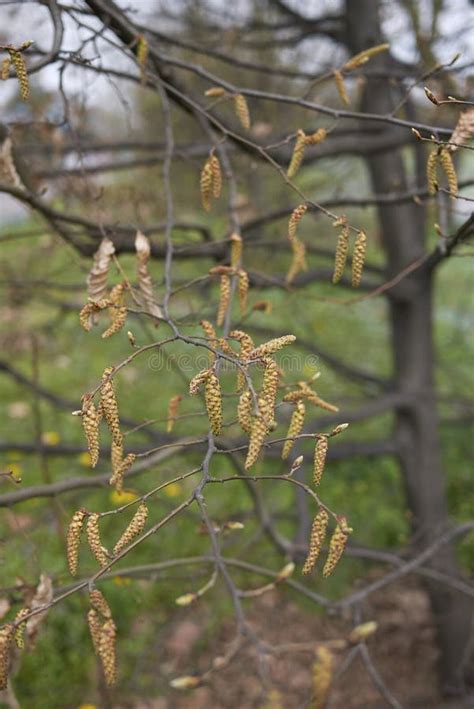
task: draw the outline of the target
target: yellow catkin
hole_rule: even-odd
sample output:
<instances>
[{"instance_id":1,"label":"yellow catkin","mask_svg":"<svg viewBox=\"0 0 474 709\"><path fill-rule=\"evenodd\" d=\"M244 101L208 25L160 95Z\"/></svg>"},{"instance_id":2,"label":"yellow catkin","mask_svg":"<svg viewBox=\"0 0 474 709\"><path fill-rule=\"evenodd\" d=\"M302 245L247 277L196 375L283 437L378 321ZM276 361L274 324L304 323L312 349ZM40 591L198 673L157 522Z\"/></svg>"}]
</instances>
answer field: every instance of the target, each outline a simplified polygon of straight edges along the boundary
<instances>
[{"instance_id":1,"label":"yellow catkin","mask_svg":"<svg viewBox=\"0 0 474 709\"><path fill-rule=\"evenodd\" d=\"M28 616L31 610L30 608L24 608L19 611L15 617L14 622L16 626L14 635L15 643L19 649L24 649L25 645L24 634L26 627L26 616Z\"/></svg>"},{"instance_id":2,"label":"yellow catkin","mask_svg":"<svg viewBox=\"0 0 474 709\"><path fill-rule=\"evenodd\" d=\"M69 570L72 576L75 576L77 572L78 564L80 541L85 519L87 515L86 510L82 509L74 513L68 528L67 537L67 557Z\"/></svg>"},{"instance_id":3,"label":"yellow catkin","mask_svg":"<svg viewBox=\"0 0 474 709\"><path fill-rule=\"evenodd\" d=\"M305 148L307 141L307 137L303 131L301 129L297 131L296 140L291 159L289 166L287 170L287 176L290 180L296 175L299 170L304 156Z\"/></svg>"},{"instance_id":4,"label":"yellow catkin","mask_svg":"<svg viewBox=\"0 0 474 709\"><path fill-rule=\"evenodd\" d=\"M105 549L101 543L99 525L99 520L100 516L96 512L89 515L86 528L88 545L91 551L101 567L107 566L108 561L108 556Z\"/></svg>"},{"instance_id":5,"label":"yellow catkin","mask_svg":"<svg viewBox=\"0 0 474 709\"><path fill-rule=\"evenodd\" d=\"M123 460L124 451L123 450L123 443L122 439L118 440L113 437L111 447L111 460L112 476L111 481L114 481L117 474L122 464ZM113 482L110 483L113 484Z\"/></svg>"},{"instance_id":6,"label":"yellow catkin","mask_svg":"<svg viewBox=\"0 0 474 709\"><path fill-rule=\"evenodd\" d=\"M347 107L350 103L349 98L342 73L336 69L333 73L334 78L337 90L342 101Z\"/></svg>"},{"instance_id":7,"label":"yellow catkin","mask_svg":"<svg viewBox=\"0 0 474 709\"><path fill-rule=\"evenodd\" d=\"M338 238L335 256L334 270L332 278L332 282L335 284L339 282L343 274L347 259L349 244L349 234L350 232L348 224L344 224Z\"/></svg>"},{"instance_id":8,"label":"yellow catkin","mask_svg":"<svg viewBox=\"0 0 474 709\"><path fill-rule=\"evenodd\" d=\"M230 303L231 286L231 282L229 276L223 273L220 277L220 284L219 303L217 316L216 320L218 326L222 326Z\"/></svg>"},{"instance_id":9,"label":"yellow catkin","mask_svg":"<svg viewBox=\"0 0 474 709\"><path fill-rule=\"evenodd\" d=\"M179 406L182 399L182 395L175 395L170 398L168 405L167 420L167 424L166 429L167 433L171 433L174 427L175 422L178 415L179 410Z\"/></svg>"},{"instance_id":10,"label":"yellow catkin","mask_svg":"<svg viewBox=\"0 0 474 709\"><path fill-rule=\"evenodd\" d=\"M113 368L107 366L102 376L103 383L101 388L100 397L100 407L108 426L114 440L121 443L122 441L122 435L120 429L120 424L117 400L116 399L112 381L109 377L113 372Z\"/></svg>"},{"instance_id":11,"label":"yellow catkin","mask_svg":"<svg viewBox=\"0 0 474 709\"><path fill-rule=\"evenodd\" d=\"M214 435L220 435L222 424L222 399L220 383L218 377L211 371L205 382L205 401L211 430Z\"/></svg>"},{"instance_id":12,"label":"yellow catkin","mask_svg":"<svg viewBox=\"0 0 474 709\"><path fill-rule=\"evenodd\" d=\"M116 491L121 492L123 488L123 484L124 478L126 473L132 465L136 458L136 454L130 452L125 458L119 462L115 464L115 460L113 463L113 472L109 482L110 485L115 485ZM115 443L112 443L113 448ZM122 453L123 456L123 450Z\"/></svg>"},{"instance_id":13,"label":"yellow catkin","mask_svg":"<svg viewBox=\"0 0 474 709\"><path fill-rule=\"evenodd\" d=\"M88 625L95 654L98 655L99 651L101 628L102 624L98 612L94 609L89 609L87 616Z\"/></svg>"},{"instance_id":14,"label":"yellow catkin","mask_svg":"<svg viewBox=\"0 0 474 709\"><path fill-rule=\"evenodd\" d=\"M314 454L313 479L315 486L319 486L321 481L324 470L328 448L328 439L326 436L322 436L317 439Z\"/></svg>"},{"instance_id":15,"label":"yellow catkin","mask_svg":"<svg viewBox=\"0 0 474 709\"><path fill-rule=\"evenodd\" d=\"M323 508L321 508L315 517L313 523L310 536L309 547L308 553L301 572L305 575L310 573L314 567L318 558L325 539L329 518L328 512Z\"/></svg>"},{"instance_id":16,"label":"yellow catkin","mask_svg":"<svg viewBox=\"0 0 474 709\"><path fill-rule=\"evenodd\" d=\"M237 94L234 98L234 102L235 112L242 126L245 130L249 130L250 126L250 116L247 102L245 97L241 94Z\"/></svg>"},{"instance_id":17,"label":"yellow catkin","mask_svg":"<svg viewBox=\"0 0 474 709\"><path fill-rule=\"evenodd\" d=\"M319 128L318 130L311 134L306 136L305 139L306 145L315 145L325 140L327 136L327 130L323 128Z\"/></svg>"},{"instance_id":18,"label":"yellow catkin","mask_svg":"<svg viewBox=\"0 0 474 709\"><path fill-rule=\"evenodd\" d=\"M341 519L332 536L329 545L329 550L327 559L323 569L323 576L327 577L331 575L343 554L348 538L347 527L344 519Z\"/></svg>"},{"instance_id":19,"label":"yellow catkin","mask_svg":"<svg viewBox=\"0 0 474 709\"><path fill-rule=\"evenodd\" d=\"M194 396L198 394L202 385L206 380L209 376L210 372L209 368L204 370L202 370L191 379L189 386L189 395Z\"/></svg>"},{"instance_id":20,"label":"yellow catkin","mask_svg":"<svg viewBox=\"0 0 474 709\"><path fill-rule=\"evenodd\" d=\"M230 346L228 342L222 337L219 337L217 341L217 346L220 351L229 356L235 358L236 355L234 351Z\"/></svg>"},{"instance_id":21,"label":"yellow catkin","mask_svg":"<svg viewBox=\"0 0 474 709\"><path fill-rule=\"evenodd\" d=\"M430 195L436 194L438 187L437 175L438 161L438 150L434 148L430 153L428 157L426 170L427 176L428 190Z\"/></svg>"},{"instance_id":22,"label":"yellow catkin","mask_svg":"<svg viewBox=\"0 0 474 709\"><path fill-rule=\"evenodd\" d=\"M96 467L99 457L99 428L101 417L94 404L91 400L84 396L82 411L82 423L87 442L92 467Z\"/></svg>"},{"instance_id":23,"label":"yellow catkin","mask_svg":"<svg viewBox=\"0 0 474 709\"><path fill-rule=\"evenodd\" d=\"M210 163L212 174L212 194L215 199L219 198L221 194L222 186L222 177L221 168L219 160L216 155L212 154L210 158Z\"/></svg>"},{"instance_id":24,"label":"yellow catkin","mask_svg":"<svg viewBox=\"0 0 474 709\"><path fill-rule=\"evenodd\" d=\"M11 63L11 62L10 58L6 58L2 61L1 68L1 79L4 81L8 79L9 78L9 74Z\"/></svg>"},{"instance_id":25,"label":"yellow catkin","mask_svg":"<svg viewBox=\"0 0 474 709\"><path fill-rule=\"evenodd\" d=\"M238 422L241 428L245 433L249 434L251 430L252 421L251 417L252 403L252 395L250 390L246 390L240 396L237 408L237 412Z\"/></svg>"},{"instance_id":26,"label":"yellow catkin","mask_svg":"<svg viewBox=\"0 0 474 709\"><path fill-rule=\"evenodd\" d=\"M289 220L288 229L288 239L291 241L296 238L296 233L298 225L307 210L307 204L303 203L295 208L292 213Z\"/></svg>"},{"instance_id":27,"label":"yellow catkin","mask_svg":"<svg viewBox=\"0 0 474 709\"><path fill-rule=\"evenodd\" d=\"M259 456L266 435L268 431L268 427L271 416L271 412L266 398L261 395L258 399L258 404L259 414L252 419L248 450L245 465L245 469L249 469L256 461Z\"/></svg>"},{"instance_id":28,"label":"yellow catkin","mask_svg":"<svg viewBox=\"0 0 474 709\"><path fill-rule=\"evenodd\" d=\"M11 61L14 67L19 82L21 98L25 101L27 101L29 97L29 83L27 70L25 61L22 53L16 50L9 50Z\"/></svg>"},{"instance_id":29,"label":"yellow catkin","mask_svg":"<svg viewBox=\"0 0 474 709\"><path fill-rule=\"evenodd\" d=\"M147 39L141 34L138 39L137 46L137 60L140 67L141 73L141 82L145 84L146 78L146 67L148 59L149 47Z\"/></svg>"},{"instance_id":30,"label":"yellow catkin","mask_svg":"<svg viewBox=\"0 0 474 709\"><path fill-rule=\"evenodd\" d=\"M237 289L238 293L239 306L241 314L244 314L246 311L249 286L249 279L248 274L244 269L239 269L238 274L238 285Z\"/></svg>"},{"instance_id":31,"label":"yellow catkin","mask_svg":"<svg viewBox=\"0 0 474 709\"><path fill-rule=\"evenodd\" d=\"M0 629L0 690L6 689L8 684L8 678L10 666L11 650L12 643L15 631L13 624L9 623Z\"/></svg>"},{"instance_id":32,"label":"yellow catkin","mask_svg":"<svg viewBox=\"0 0 474 709\"><path fill-rule=\"evenodd\" d=\"M104 595L97 589L92 589L89 594L90 603L93 609L102 615L104 619L108 619L112 617L112 613L109 605Z\"/></svg>"},{"instance_id":33,"label":"yellow catkin","mask_svg":"<svg viewBox=\"0 0 474 709\"><path fill-rule=\"evenodd\" d=\"M303 427L306 409L304 402L300 400L296 402L296 407L292 415L287 434L287 438L290 439L299 435ZM281 457L286 460L294 444L295 440L286 440L284 444Z\"/></svg>"},{"instance_id":34,"label":"yellow catkin","mask_svg":"<svg viewBox=\"0 0 474 709\"><path fill-rule=\"evenodd\" d=\"M316 648L315 655L315 660L312 669L312 676L313 692L312 709L323 709L326 705L330 689L334 674L335 664L335 659L332 651L328 648L321 645Z\"/></svg>"},{"instance_id":35,"label":"yellow catkin","mask_svg":"<svg viewBox=\"0 0 474 709\"><path fill-rule=\"evenodd\" d=\"M201 172L200 183L201 199L203 208L207 211L210 211L211 205L211 198L213 190L213 173L211 164L209 159L207 160Z\"/></svg>"},{"instance_id":36,"label":"yellow catkin","mask_svg":"<svg viewBox=\"0 0 474 709\"><path fill-rule=\"evenodd\" d=\"M272 339L254 349L249 354L247 358L252 360L270 356L284 347L294 342L297 338L293 335L287 335Z\"/></svg>"},{"instance_id":37,"label":"yellow catkin","mask_svg":"<svg viewBox=\"0 0 474 709\"><path fill-rule=\"evenodd\" d=\"M231 245L230 263L232 268L238 268L240 264L242 257L242 251L243 243L242 238L238 233L233 233L229 238Z\"/></svg>"},{"instance_id":38,"label":"yellow catkin","mask_svg":"<svg viewBox=\"0 0 474 709\"><path fill-rule=\"evenodd\" d=\"M357 288L360 284L365 260L366 248L366 235L363 231L359 231L354 246L352 261L352 286Z\"/></svg>"},{"instance_id":39,"label":"yellow catkin","mask_svg":"<svg viewBox=\"0 0 474 709\"><path fill-rule=\"evenodd\" d=\"M292 241L293 259L285 279L287 284L291 284L299 273L307 268L306 259L306 248L303 242L297 239L293 239Z\"/></svg>"},{"instance_id":40,"label":"yellow catkin","mask_svg":"<svg viewBox=\"0 0 474 709\"><path fill-rule=\"evenodd\" d=\"M135 538L141 534L145 526L148 516L148 509L145 503L141 503L138 508L131 521L124 531L114 547L113 552L114 556L118 555L121 551L127 547Z\"/></svg>"},{"instance_id":41,"label":"yellow catkin","mask_svg":"<svg viewBox=\"0 0 474 709\"><path fill-rule=\"evenodd\" d=\"M357 54L352 57L343 65L343 70L350 71L358 67L367 62L370 58L388 50L390 45L387 43L383 43L367 49Z\"/></svg>"},{"instance_id":42,"label":"yellow catkin","mask_svg":"<svg viewBox=\"0 0 474 709\"><path fill-rule=\"evenodd\" d=\"M461 113L456 126L449 140L451 144L448 148L451 152L455 152L459 147L467 144L474 135L474 106Z\"/></svg>"},{"instance_id":43,"label":"yellow catkin","mask_svg":"<svg viewBox=\"0 0 474 709\"><path fill-rule=\"evenodd\" d=\"M115 684L117 676L116 651L116 627L114 622L111 618L104 622L100 632L99 645L99 654L102 664L105 679L108 686L112 686Z\"/></svg>"},{"instance_id":44,"label":"yellow catkin","mask_svg":"<svg viewBox=\"0 0 474 709\"><path fill-rule=\"evenodd\" d=\"M281 372L276 362L271 358L265 358L263 363L265 368L263 378L261 392L268 402L272 417L274 417L274 412L279 380Z\"/></svg>"},{"instance_id":45,"label":"yellow catkin","mask_svg":"<svg viewBox=\"0 0 474 709\"><path fill-rule=\"evenodd\" d=\"M227 93L225 89L221 87L211 87L211 88L205 91L204 95L208 97L221 97L225 95Z\"/></svg>"},{"instance_id":46,"label":"yellow catkin","mask_svg":"<svg viewBox=\"0 0 474 709\"><path fill-rule=\"evenodd\" d=\"M456 197L458 192L458 183L456 171L452 157L450 152L446 149L442 149L440 153L440 162L443 170L446 176L451 197Z\"/></svg>"}]
</instances>

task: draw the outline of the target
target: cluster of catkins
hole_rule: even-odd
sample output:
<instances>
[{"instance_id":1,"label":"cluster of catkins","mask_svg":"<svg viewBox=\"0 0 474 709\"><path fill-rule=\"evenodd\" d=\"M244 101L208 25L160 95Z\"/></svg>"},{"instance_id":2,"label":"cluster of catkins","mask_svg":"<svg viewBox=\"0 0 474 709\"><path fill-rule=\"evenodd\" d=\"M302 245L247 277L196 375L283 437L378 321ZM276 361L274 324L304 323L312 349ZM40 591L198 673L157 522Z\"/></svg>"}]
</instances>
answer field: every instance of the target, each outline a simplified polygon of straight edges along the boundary
<instances>
[{"instance_id":1,"label":"cluster of catkins","mask_svg":"<svg viewBox=\"0 0 474 709\"><path fill-rule=\"evenodd\" d=\"M124 455L123 444L123 436L120 425L119 411L112 380L113 368L107 366L102 376L102 383L100 389L100 399L97 408L89 394L84 395L82 399L83 404L81 412L76 412L81 418L91 460L92 467L96 466L99 457L100 435L100 420L105 419L111 435L111 461L112 473L109 483L115 486L118 492L122 491L124 476L136 458L135 454L131 453Z\"/></svg>"}]
</instances>

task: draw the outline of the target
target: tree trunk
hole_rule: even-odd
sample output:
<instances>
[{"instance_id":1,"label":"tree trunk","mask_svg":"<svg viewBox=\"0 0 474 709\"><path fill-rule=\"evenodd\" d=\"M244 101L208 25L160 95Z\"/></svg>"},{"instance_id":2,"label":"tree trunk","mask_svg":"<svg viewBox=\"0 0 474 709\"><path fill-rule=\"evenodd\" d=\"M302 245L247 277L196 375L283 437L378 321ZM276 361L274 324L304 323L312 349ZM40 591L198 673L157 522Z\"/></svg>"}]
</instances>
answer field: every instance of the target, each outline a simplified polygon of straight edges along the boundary
<instances>
[{"instance_id":1,"label":"tree trunk","mask_svg":"<svg viewBox=\"0 0 474 709\"><path fill-rule=\"evenodd\" d=\"M405 481L407 498L412 516L413 545L416 551L426 546L449 524L444 486L433 375L434 356L432 314L433 273L421 266L394 288L388 291L393 353L394 381L397 392L406 397L406 402L395 411L396 438L399 458ZM448 586L429 580L426 585L437 627L440 651L440 677L443 693L460 695L465 691L466 652L470 635L472 607L469 598ZM424 209L413 202L394 206L381 206L378 211L382 233L382 241L387 260L387 278L397 274L425 253ZM382 42L378 12L379 0L346 0L347 26L347 45L352 55ZM399 151L392 150L367 156L367 162L374 190L378 194L407 190L406 171ZM393 110L392 89L387 79L370 78L364 91L362 111L387 115ZM453 576L459 575L453 546L445 545L430 564L438 570ZM371 60L371 66L388 67L393 60L387 53Z\"/></svg>"}]
</instances>

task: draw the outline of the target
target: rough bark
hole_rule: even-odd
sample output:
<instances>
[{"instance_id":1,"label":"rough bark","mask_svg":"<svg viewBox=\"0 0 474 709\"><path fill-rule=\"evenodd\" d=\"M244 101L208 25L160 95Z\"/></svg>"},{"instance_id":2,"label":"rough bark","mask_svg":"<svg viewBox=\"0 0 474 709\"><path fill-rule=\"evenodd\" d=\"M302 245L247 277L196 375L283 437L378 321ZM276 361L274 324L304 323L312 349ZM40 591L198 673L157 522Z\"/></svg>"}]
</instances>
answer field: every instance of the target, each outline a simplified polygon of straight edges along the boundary
<instances>
[{"instance_id":1,"label":"rough bark","mask_svg":"<svg viewBox=\"0 0 474 709\"><path fill-rule=\"evenodd\" d=\"M419 550L449 525L446 503L433 376L434 356L432 311L433 273L422 266L388 293L393 352L394 386L409 402L396 409L395 437L398 444L398 454L405 481L407 500L412 516L413 547ZM465 691L466 655L471 628L472 607L468 599L452 589L428 580L426 584L437 626L440 651L440 680L445 694L461 694ZM383 248L386 254L388 279L425 254L425 216L423 208L413 203L394 206L380 206L378 212L382 233ZM378 14L379 0L346 0L347 26L347 44L352 55L382 41ZM366 159L374 191L380 194L407 189L407 175L400 151L392 149L384 153L368 155ZM384 114L393 110L392 89L387 81L373 78L368 81L362 101L362 111ZM432 562L432 567L452 575L459 575L453 546L445 546ZM372 60L380 66L389 66L392 58L387 54Z\"/></svg>"}]
</instances>

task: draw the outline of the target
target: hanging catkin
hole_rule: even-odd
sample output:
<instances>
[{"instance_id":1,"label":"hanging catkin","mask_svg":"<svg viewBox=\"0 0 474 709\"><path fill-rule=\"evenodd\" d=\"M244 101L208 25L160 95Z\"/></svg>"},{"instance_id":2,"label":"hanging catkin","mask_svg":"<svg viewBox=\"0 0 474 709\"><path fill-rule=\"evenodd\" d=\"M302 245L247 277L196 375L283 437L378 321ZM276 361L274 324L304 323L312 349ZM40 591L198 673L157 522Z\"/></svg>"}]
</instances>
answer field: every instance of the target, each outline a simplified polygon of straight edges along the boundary
<instances>
[{"instance_id":1,"label":"hanging catkin","mask_svg":"<svg viewBox=\"0 0 474 709\"><path fill-rule=\"evenodd\" d=\"M0 629L0 690L4 690L7 688L9 671L10 669L11 649L15 631L14 625L11 623L7 623L4 627Z\"/></svg>"},{"instance_id":2,"label":"hanging catkin","mask_svg":"<svg viewBox=\"0 0 474 709\"><path fill-rule=\"evenodd\" d=\"M446 149L442 149L439 156L441 166L446 176L451 197L456 198L458 191L458 183L456 171L452 157L450 152Z\"/></svg>"},{"instance_id":3,"label":"hanging catkin","mask_svg":"<svg viewBox=\"0 0 474 709\"><path fill-rule=\"evenodd\" d=\"M25 101L27 101L29 97L29 86L28 75L25 60L21 51L14 49L9 49L10 59L15 69L20 87L20 92L21 98Z\"/></svg>"},{"instance_id":4,"label":"hanging catkin","mask_svg":"<svg viewBox=\"0 0 474 709\"><path fill-rule=\"evenodd\" d=\"M83 396L82 417L82 423L87 442L90 459L92 467L95 467L98 461L99 455L99 427L101 418L101 414L97 410L92 400L87 396Z\"/></svg>"},{"instance_id":5,"label":"hanging catkin","mask_svg":"<svg viewBox=\"0 0 474 709\"><path fill-rule=\"evenodd\" d=\"M316 648L315 655L315 660L312 668L313 694L312 709L325 709L329 693L334 674L335 660L333 653L329 648L321 645Z\"/></svg>"},{"instance_id":6,"label":"hanging catkin","mask_svg":"<svg viewBox=\"0 0 474 709\"><path fill-rule=\"evenodd\" d=\"M117 670L116 659L116 627L114 622L112 619L108 619L103 624L100 632L99 643L99 654L102 664L105 679L108 686L113 686L116 681Z\"/></svg>"},{"instance_id":7,"label":"hanging catkin","mask_svg":"<svg viewBox=\"0 0 474 709\"><path fill-rule=\"evenodd\" d=\"M292 415L287 434L287 438L291 440L286 440L284 444L281 457L286 460L295 442L292 438L296 437L300 434L303 427L306 409L302 400L296 401L296 407Z\"/></svg>"},{"instance_id":8,"label":"hanging catkin","mask_svg":"<svg viewBox=\"0 0 474 709\"><path fill-rule=\"evenodd\" d=\"M335 256L334 271L332 281L334 284L338 283L342 276L346 263L349 246L349 237L350 231L349 226L346 221L342 226L338 239Z\"/></svg>"},{"instance_id":9,"label":"hanging catkin","mask_svg":"<svg viewBox=\"0 0 474 709\"><path fill-rule=\"evenodd\" d=\"M168 406L167 417L167 421L166 432L171 433L174 427L175 422L178 415L179 407L182 397L181 395L174 395L169 401Z\"/></svg>"},{"instance_id":10,"label":"hanging catkin","mask_svg":"<svg viewBox=\"0 0 474 709\"><path fill-rule=\"evenodd\" d=\"M333 73L334 78L337 90L342 101L347 107L350 103L349 98L342 73L336 69Z\"/></svg>"},{"instance_id":11,"label":"hanging catkin","mask_svg":"<svg viewBox=\"0 0 474 709\"><path fill-rule=\"evenodd\" d=\"M327 577L331 575L343 554L348 538L347 526L344 518L341 518L331 538L329 545L329 550L327 559L323 569L323 576Z\"/></svg>"},{"instance_id":12,"label":"hanging catkin","mask_svg":"<svg viewBox=\"0 0 474 709\"><path fill-rule=\"evenodd\" d=\"M231 243L231 248L230 263L232 268L237 269L240 265L242 257L242 250L243 244L242 237L236 233L232 233L229 239Z\"/></svg>"},{"instance_id":13,"label":"hanging catkin","mask_svg":"<svg viewBox=\"0 0 474 709\"><path fill-rule=\"evenodd\" d=\"M248 450L245 465L245 469L249 469L256 461L260 453L266 435L268 430L268 424L271 417L271 412L266 398L261 395L258 399L258 407L259 411L258 415L252 418Z\"/></svg>"},{"instance_id":14,"label":"hanging catkin","mask_svg":"<svg viewBox=\"0 0 474 709\"><path fill-rule=\"evenodd\" d=\"M218 326L222 326L230 303L231 287L231 282L229 276L226 274L222 274L220 277L220 285L219 300L218 311L216 321Z\"/></svg>"},{"instance_id":15,"label":"hanging catkin","mask_svg":"<svg viewBox=\"0 0 474 709\"><path fill-rule=\"evenodd\" d=\"M292 242L293 259L285 279L286 283L290 285L301 271L307 269L306 258L306 248L303 242L295 238Z\"/></svg>"},{"instance_id":16,"label":"hanging catkin","mask_svg":"<svg viewBox=\"0 0 474 709\"><path fill-rule=\"evenodd\" d=\"M327 436L321 436L317 438L314 454L313 475L314 486L319 486L324 470L328 448L328 440Z\"/></svg>"},{"instance_id":17,"label":"hanging catkin","mask_svg":"<svg viewBox=\"0 0 474 709\"><path fill-rule=\"evenodd\" d=\"M202 205L205 211L210 211L211 205L211 198L213 189L213 176L212 167L208 158L205 163L202 169L200 179L200 188Z\"/></svg>"},{"instance_id":18,"label":"hanging catkin","mask_svg":"<svg viewBox=\"0 0 474 709\"><path fill-rule=\"evenodd\" d=\"M310 535L309 548L306 560L302 569L302 573L306 575L310 573L314 567L318 558L326 536L326 533L329 520L329 513L323 508L321 508L314 519Z\"/></svg>"},{"instance_id":19,"label":"hanging catkin","mask_svg":"<svg viewBox=\"0 0 474 709\"><path fill-rule=\"evenodd\" d=\"M221 168L219 160L215 154L212 154L209 159L212 175L212 196L216 199L220 197L222 188L222 177Z\"/></svg>"},{"instance_id":20,"label":"hanging catkin","mask_svg":"<svg viewBox=\"0 0 474 709\"><path fill-rule=\"evenodd\" d=\"M303 130L299 129L296 135L296 140L291 159L289 166L287 170L287 178L292 179L296 175L301 165L304 156L305 148L307 142L307 138Z\"/></svg>"},{"instance_id":21,"label":"hanging catkin","mask_svg":"<svg viewBox=\"0 0 474 709\"><path fill-rule=\"evenodd\" d=\"M88 545L93 554L101 567L108 565L108 556L104 547L102 546L100 537L99 522L100 515L96 513L93 513L89 515L86 528Z\"/></svg>"},{"instance_id":22,"label":"hanging catkin","mask_svg":"<svg viewBox=\"0 0 474 709\"><path fill-rule=\"evenodd\" d=\"M428 157L426 170L427 174L428 191L431 196L437 193L438 187L437 175L438 161L439 158L437 149L433 149L430 153Z\"/></svg>"},{"instance_id":23,"label":"hanging catkin","mask_svg":"<svg viewBox=\"0 0 474 709\"><path fill-rule=\"evenodd\" d=\"M288 229L288 239L291 241L296 238L296 234L298 225L308 208L307 204L303 203L295 208L292 213L289 220Z\"/></svg>"},{"instance_id":24,"label":"hanging catkin","mask_svg":"<svg viewBox=\"0 0 474 709\"><path fill-rule=\"evenodd\" d=\"M84 521L87 516L87 513L85 509L80 509L74 513L68 528L67 537L67 557L69 570L72 576L76 576L78 565L79 551L81 536L84 525Z\"/></svg>"},{"instance_id":25,"label":"hanging catkin","mask_svg":"<svg viewBox=\"0 0 474 709\"><path fill-rule=\"evenodd\" d=\"M239 269L238 274L238 288L237 286L239 305L240 311L242 315L246 313L249 284L249 280L248 273L243 269Z\"/></svg>"},{"instance_id":26,"label":"hanging catkin","mask_svg":"<svg viewBox=\"0 0 474 709\"><path fill-rule=\"evenodd\" d=\"M252 395L250 390L246 390L240 396L237 408L237 412L238 422L240 426L245 433L249 434L251 430L252 421L251 417L252 401Z\"/></svg>"},{"instance_id":27,"label":"hanging catkin","mask_svg":"<svg viewBox=\"0 0 474 709\"><path fill-rule=\"evenodd\" d=\"M352 260L352 286L357 287L360 285L366 253L366 235L363 231L359 231L355 242Z\"/></svg>"},{"instance_id":28,"label":"hanging catkin","mask_svg":"<svg viewBox=\"0 0 474 709\"><path fill-rule=\"evenodd\" d=\"M2 60L1 67L1 78L4 82L5 81L9 78L9 73L11 65L11 60L10 58L6 58Z\"/></svg>"},{"instance_id":29,"label":"hanging catkin","mask_svg":"<svg viewBox=\"0 0 474 709\"><path fill-rule=\"evenodd\" d=\"M115 545L113 551L114 556L116 556L134 540L135 538L141 534L145 526L148 516L148 509L145 503L141 503L131 521Z\"/></svg>"},{"instance_id":30,"label":"hanging catkin","mask_svg":"<svg viewBox=\"0 0 474 709\"><path fill-rule=\"evenodd\" d=\"M113 367L106 367L102 376L103 382L100 393L100 409L103 414L113 438L118 444L122 444L122 435L120 429L120 422L117 401L115 395L112 381L110 377L113 372Z\"/></svg>"},{"instance_id":31,"label":"hanging catkin","mask_svg":"<svg viewBox=\"0 0 474 709\"><path fill-rule=\"evenodd\" d=\"M234 102L235 112L242 126L245 130L249 130L250 126L250 116L247 102L245 96L241 94L236 94L234 97Z\"/></svg>"},{"instance_id":32,"label":"hanging catkin","mask_svg":"<svg viewBox=\"0 0 474 709\"><path fill-rule=\"evenodd\" d=\"M102 624L98 612L93 609L89 609L87 616L88 625L95 654L99 656L99 650L101 627Z\"/></svg>"},{"instance_id":33,"label":"hanging catkin","mask_svg":"<svg viewBox=\"0 0 474 709\"><path fill-rule=\"evenodd\" d=\"M222 400L220 383L218 378L212 371L205 381L205 400L208 417L212 433L216 436L220 434L222 425Z\"/></svg>"}]
</instances>

